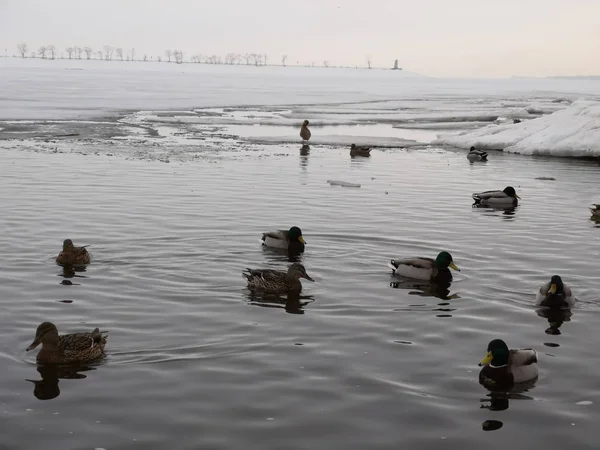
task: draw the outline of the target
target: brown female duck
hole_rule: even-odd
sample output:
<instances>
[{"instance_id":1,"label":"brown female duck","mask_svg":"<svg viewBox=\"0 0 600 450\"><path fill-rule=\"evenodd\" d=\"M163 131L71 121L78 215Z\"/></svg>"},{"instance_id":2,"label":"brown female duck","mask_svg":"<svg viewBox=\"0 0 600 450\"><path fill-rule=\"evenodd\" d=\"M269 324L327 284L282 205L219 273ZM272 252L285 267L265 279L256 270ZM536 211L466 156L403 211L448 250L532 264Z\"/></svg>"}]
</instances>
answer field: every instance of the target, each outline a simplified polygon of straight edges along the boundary
<instances>
[{"instance_id":1,"label":"brown female duck","mask_svg":"<svg viewBox=\"0 0 600 450\"><path fill-rule=\"evenodd\" d=\"M90 263L90 255L85 246L79 247L75 247L71 239L66 239L63 243L63 249L56 258L56 262L61 265L81 265Z\"/></svg>"},{"instance_id":2,"label":"brown female duck","mask_svg":"<svg viewBox=\"0 0 600 450\"><path fill-rule=\"evenodd\" d=\"M307 144L310 139L311 137L311 133L308 128L309 122L308 120L304 120L303 124L302 124L300 132L300 136Z\"/></svg>"},{"instance_id":3,"label":"brown female duck","mask_svg":"<svg viewBox=\"0 0 600 450\"><path fill-rule=\"evenodd\" d=\"M293 263L286 272L269 269L252 269L248 268L242 275L247 281L249 289L253 290L270 292L274 293L301 292L302 288L300 278L304 278L314 282L314 281L307 273L303 265L299 263Z\"/></svg>"},{"instance_id":4,"label":"brown female duck","mask_svg":"<svg viewBox=\"0 0 600 450\"><path fill-rule=\"evenodd\" d=\"M371 148L367 147L360 146L356 146L353 142L353 144L351 144L350 155L351 156L358 156L369 157L370 155Z\"/></svg>"},{"instance_id":5,"label":"brown female duck","mask_svg":"<svg viewBox=\"0 0 600 450\"><path fill-rule=\"evenodd\" d=\"M42 343L42 349L37 355L36 359L39 364L55 364L78 363L89 362L104 357L104 348L107 341L107 336L102 334L97 327L90 333L82 333L66 334L59 336L56 326L52 323L48 322L44 322L38 326L34 340L26 350L32 350Z\"/></svg>"}]
</instances>

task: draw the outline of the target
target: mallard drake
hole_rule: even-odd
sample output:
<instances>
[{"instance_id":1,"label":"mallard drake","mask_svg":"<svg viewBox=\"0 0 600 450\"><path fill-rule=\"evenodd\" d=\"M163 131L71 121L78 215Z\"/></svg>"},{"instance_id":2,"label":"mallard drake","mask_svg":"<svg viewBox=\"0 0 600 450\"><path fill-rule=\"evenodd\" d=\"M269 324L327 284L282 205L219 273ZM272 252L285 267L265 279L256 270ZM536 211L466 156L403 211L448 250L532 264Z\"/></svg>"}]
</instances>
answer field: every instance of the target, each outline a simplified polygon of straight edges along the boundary
<instances>
[{"instance_id":1,"label":"mallard drake","mask_svg":"<svg viewBox=\"0 0 600 450\"><path fill-rule=\"evenodd\" d=\"M589 208L592 214L592 218L596 219L600 219L600 205L598 204L593 204L593 208Z\"/></svg>"},{"instance_id":2,"label":"mallard drake","mask_svg":"<svg viewBox=\"0 0 600 450\"><path fill-rule=\"evenodd\" d=\"M489 206L506 207L517 206L519 197L516 193L513 187L509 186L504 189L505 190L488 191L477 193L473 193L472 196L475 201L475 204L479 204L483 206Z\"/></svg>"},{"instance_id":3,"label":"mallard drake","mask_svg":"<svg viewBox=\"0 0 600 450\"><path fill-rule=\"evenodd\" d=\"M54 364L77 363L89 362L104 357L104 347L107 341L107 336L102 334L97 327L90 333L82 333L66 334L59 336L56 326L52 323L48 322L44 322L38 326L34 340L26 350L29 351L42 344L42 348L36 358L37 362L41 364Z\"/></svg>"},{"instance_id":4,"label":"mallard drake","mask_svg":"<svg viewBox=\"0 0 600 450\"><path fill-rule=\"evenodd\" d=\"M498 388L510 387L515 383L520 383L530 381L534 379L538 376L538 363L537 352L533 349L513 349L509 350L505 342L499 338L491 341L488 345L486 356L480 361L479 366L483 366L479 375L479 382L486 386Z\"/></svg>"},{"instance_id":5,"label":"mallard drake","mask_svg":"<svg viewBox=\"0 0 600 450\"><path fill-rule=\"evenodd\" d=\"M351 144L350 155L351 156L358 156L369 157L370 155L371 148L367 147L360 146L356 146L353 142L353 144Z\"/></svg>"},{"instance_id":6,"label":"mallard drake","mask_svg":"<svg viewBox=\"0 0 600 450\"><path fill-rule=\"evenodd\" d=\"M302 235L301 228L294 226L287 230L280 230L270 231L262 234L261 243L266 246L275 248L286 249L290 252L299 253L304 251L306 243Z\"/></svg>"},{"instance_id":7,"label":"mallard drake","mask_svg":"<svg viewBox=\"0 0 600 450\"><path fill-rule=\"evenodd\" d=\"M253 269L247 268L242 275L247 281L249 289L277 293L284 293L292 291L297 292L301 292L303 286L300 282L300 278L304 278L314 282L314 280L307 273L303 265L299 263L291 264L287 272L268 269Z\"/></svg>"},{"instance_id":8,"label":"mallard drake","mask_svg":"<svg viewBox=\"0 0 600 450\"><path fill-rule=\"evenodd\" d=\"M308 120L304 120L303 124L302 124L300 132L300 136L303 140L304 141L308 142L309 141L311 137L311 133L309 129L308 128L309 122Z\"/></svg>"},{"instance_id":9,"label":"mallard drake","mask_svg":"<svg viewBox=\"0 0 600 450\"><path fill-rule=\"evenodd\" d=\"M421 258L397 259L397 260L392 259L388 265L392 270L394 274L408 278L424 280L431 280L452 279L452 276L448 268L449 267L455 270L460 271L453 261L451 254L445 251L441 251L435 259L423 257Z\"/></svg>"},{"instance_id":10,"label":"mallard drake","mask_svg":"<svg viewBox=\"0 0 600 450\"><path fill-rule=\"evenodd\" d=\"M475 149L475 147L471 147L469 153L467 154L467 158L471 161L487 161L488 152L487 154L487 152Z\"/></svg>"},{"instance_id":11,"label":"mallard drake","mask_svg":"<svg viewBox=\"0 0 600 450\"><path fill-rule=\"evenodd\" d=\"M90 263L90 255L85 246L79 247L75 247L71 239L66 239L63 243L63 250L59 254L56 259L56 263L63 265L81 265Z\"/></svg>"},{"instance_id":12,"label":"mallard drake","mask_svg":"<svg viewBox=\"0 0 600 450\"><path fill-rule=\"evenodd\" d=\"M555 307L574 307L576 300L572 293L571 289L565 284L563 282L560 276L555 275L551 277L550 281L542 285L537 292L536 297L536 304L540 306Z\"/></svg>"}]
</instances>

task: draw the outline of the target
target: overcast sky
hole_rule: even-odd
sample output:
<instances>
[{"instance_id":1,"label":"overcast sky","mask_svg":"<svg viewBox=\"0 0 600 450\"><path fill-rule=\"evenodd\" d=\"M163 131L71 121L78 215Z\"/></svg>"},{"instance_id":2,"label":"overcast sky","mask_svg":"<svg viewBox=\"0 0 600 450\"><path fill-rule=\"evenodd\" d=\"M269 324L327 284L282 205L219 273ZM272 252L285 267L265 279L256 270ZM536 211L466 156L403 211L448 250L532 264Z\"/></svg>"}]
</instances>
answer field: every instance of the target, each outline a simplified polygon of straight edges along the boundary
<instances>
[{"instance_id":1,"label":"overcast sky","mask_svg":"<svg viewBox=\"0 0 600 450\"><path fill-rule=\"evenodd\" d=\"M390 67L397 57L402 68L432 76L496 76L526 75L535 76L600 74L600 0L305 0L294 2L285 0L77 0L0 0L0 51L13 55L19 42L27 42L31 50L47 44L55 44L61 51L72 45L100 48L104 45L136 49L136 55L164 55L165 49L181 49L187 58L193 54L268 53L270 62L279 62L283 53L289 55L288 62L322 64L325 59L333 65L365 65L366 55L371 55L375 66Z\"/></svg>"}]
</instances>

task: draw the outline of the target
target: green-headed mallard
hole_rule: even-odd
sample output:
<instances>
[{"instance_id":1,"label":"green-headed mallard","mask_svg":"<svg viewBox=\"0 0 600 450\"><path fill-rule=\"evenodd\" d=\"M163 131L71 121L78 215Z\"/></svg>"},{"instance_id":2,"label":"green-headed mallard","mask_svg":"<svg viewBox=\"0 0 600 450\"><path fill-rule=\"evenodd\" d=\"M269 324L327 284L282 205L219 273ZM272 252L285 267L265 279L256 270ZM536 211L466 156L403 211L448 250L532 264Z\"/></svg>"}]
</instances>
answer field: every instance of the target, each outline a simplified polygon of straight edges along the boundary
<instances>
[{"instance_id":1,"label":"green-headed mallard","mask_svg":"<svg viewBox=\"0 0 600 450\"><path fill-rule=\"evenodd\" d=\"M472 196L475 201L475 204L479 204L483 206L489 206L506 207L517 206L519 197L516 193L514 188L508 185L504 190L488 191L477 193L473 193Z\"/></svg>"},{"instance_id":2,"label":"green-headed mallard","mask_svg":"<svg viewBox=\"0 0 600 450\"><path fill-rule=\"evenodd\" d=\"M98 328L94 329L91 333L82 333L66 334L59 336L57 328L53 323L48 322L44 322L38 326L34 340L26 350L32 350L42 343L42 348L37 355L36 361L41 364L54 364L77 363L89 362L104 357L104 347L107 341L107 336L101 333Z\"/></svg>"},{"instance_id":3,"label":"green-headed mallard","mask_svg":"<svg viewBox=\"0 0 600 450\"><path fill-rule=\"evenodd\" d=\"M535 379L538 375L538 363L537 352L533 349L513 349L509 350L505 342L500 339L495 339L490 342L488 346L486 355L479 364L482 368L479 375L479 382L488 387L502 388L509 387L516 383L526 382Z\"/></svg>"},{"instance_id":4,"label":"green-headed mallard","mask_svg":"<svg viewBox=\"0 0 600 450\"><path fill-rule=\"evenodd\" d=\"M303 289L299 278L304 278L314 282L314 281L307 273L303 265L299 263L291 264L287 272L280 271L269 269L253 269L247 268L242 275L247 280L248 288L253 290L270 292L274 293L299 292Z\"/></svg>"},{"instance_id":5,"label":"green-headed mallard","mask_svg":"<svg viewBox=\"0 0 600 450\"><path fill-rule=\"evenodd\" d=\"M261 243L266 246L275 248L286 249L290 252L296 253L300 253L304 251L306 243L302 235L301 228L294 226L287 230L280 230L270 231L262 234Z\"/></svg>"},{"instance_id":6,"label":"green-headed mallard","mask_svg":"<svg viewBox=\"0 0 600 450\"><path fill-rule=\"evenodd\" d=\"M392 269L393 273L408 278L426 280L452 279L452 276L448 268L449 267L460 272L460 269L454 263L451 254L445 251L441 251L435 259L423 257L421 258L397 259L391 260L388 266Z\"/></svg>"},{"instance_id":7,"label":"green-headed mallard","mask_svg":"<svg viewBox=\"0 0 600 450\"><path fill-rule=\"evenodd\" d=\"M555 307L574 307L576 300L572 293L571 289L565 284L563 282L560 276L555 275L551 277L550 281L542 285L537 292L536 297L536 304L540 306Z\"/></svg>"},{"instance_id":8,"label":"green-headed mallard","mask_svg":"<svg viewBox=\"0 0 600 450\"><path fill-rule=\"evenodd\" d=\"M471 161L487 161L487 159L488 153L484 151L475 149L475 147L471 147L469 153L467 154L467 158Z\"/></svg>"},{"instance_id":9,"label":"green-headed mallard","mask_svg":"<svg viewBox=\"0 0 600 450\"><path fill-rule=\"evenodd\" d=\"M90 263L90 255L85 246L81 247L75 247L71 239L66 239L63 243L63 250L59 254L56 259L56 263L63 265L81 265Z\"/></svg>"},{"instance_id":10,"label":"green-headed mallard","mask_svg":"<svg viewBox=\"0 0 600 450\"><path fill-rule=\"evenodd\" d=\"M311 133L308 127L309 123L309 121L308 120L304 120L303 124L302 124L300 132L300 136L307 144L311 137Z\"/></svg>"},{"instance_id":11,"label":"green-headed mallard","mask_svg":"<svg viewBox=\"0 0 600 450\"><path fill-rule=\"evenodd\" d=\"M600 221L600 205L598 204L593 204L593 208L589 208L592 214L592 218L595 219L599 219Z\"/></svg>"},{"instance_id":12,"label":"green-headed mallard","mask_svg":"<svg viewBox=\"0 0 600 450\"><path fill-rule=\"evenodd\" d=\"M369 157L370 155L371 148L362 146L357 146L353 143L351 146L350 152L350 156L358 156Z\"/></svg>"}]
</instances>

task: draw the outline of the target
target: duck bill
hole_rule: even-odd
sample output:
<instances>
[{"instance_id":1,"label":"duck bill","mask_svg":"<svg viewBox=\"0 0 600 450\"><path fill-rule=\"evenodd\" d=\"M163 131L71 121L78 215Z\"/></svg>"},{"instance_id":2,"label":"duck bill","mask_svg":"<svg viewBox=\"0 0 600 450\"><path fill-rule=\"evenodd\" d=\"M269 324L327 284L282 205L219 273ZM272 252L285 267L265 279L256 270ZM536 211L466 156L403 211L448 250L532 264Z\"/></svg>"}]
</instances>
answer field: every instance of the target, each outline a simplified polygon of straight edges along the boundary
<instances>
[{"instance_id":1,"label":"duck bill","mask_svg":"<svg viewBox=\"0 0 600 450\"><path fill-rule=\"evenodd\" d=\"M461 270L456 266L454 262L451 262L448 266L454 270L459 271Z\"/></svg>"},{"instance_id":2,"label":"duck bill","mask_svg":"<svg viewBox=\"0 0 600 450\"><path fill-rule=\"evenodd\" d=\"M521 197L519 195L515 194L515 196L517 199L521 199Z\"/></svg>"},{"instance_id":3,"label":"duck bill","mask_svg":"<svg viewBox=\"0 0 600 450\"><path fill-rule=\"evenodd\" d=\"M307 279L313 282L315 281L315 280L311 278L308 274L304 274L303 278Z\"/></svg>"},{"instance_id":4,"label":"duck bill","mask_svg":"<svg viewBox=\"0 0 600 450\"><path fill-rule=\"evenodd\" d=\"M306 242L302 236L301 235L298 239L299 243L300 241L301 243L306 245Z\"/></svg>"},{"instance_id":5,"label":"duck bill","mask_svg":"<svg viewBox=\"0 0 600 450\"><path fill-rule=\"evenodd\" d=\"M488 351L486 354L486 356L480 361L479 366L485 366L491 363L493 357L492 353Z\"/></svg>"},{"instance_id":6,"label":"duck bill","mask_svg":"<svg viewBox=\"0 0 600 450\"><path fill-rule=\"evenodd\" d=\"M556 284L552 284L550 288L549 293L554 294L556 293L557 288Z\"/></svg>"},{"instance_id":7,"label":"duck bill","mask_svg":"<svg viewBox=\"0 0 600 450\"><path fill-rule=\"evenodd\" d=\"M41 342L37 339L35 339L29 347L27 347L26 351L29 351L36 348L40 343Z\"/></svg>"}]
</instances>

